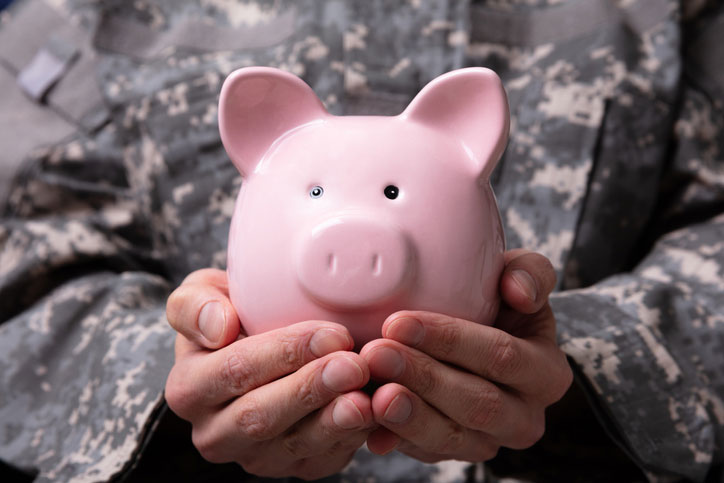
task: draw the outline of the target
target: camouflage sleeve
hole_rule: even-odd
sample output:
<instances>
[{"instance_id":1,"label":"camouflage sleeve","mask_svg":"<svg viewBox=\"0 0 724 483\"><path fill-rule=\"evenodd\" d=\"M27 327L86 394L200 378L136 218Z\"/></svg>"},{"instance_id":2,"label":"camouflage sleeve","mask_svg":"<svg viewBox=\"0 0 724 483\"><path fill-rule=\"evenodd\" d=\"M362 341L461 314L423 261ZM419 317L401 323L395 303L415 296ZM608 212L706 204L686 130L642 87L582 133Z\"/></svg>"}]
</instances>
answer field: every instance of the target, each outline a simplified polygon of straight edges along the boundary
<instances>
[{"instance_id":1,"label":"camouflage sleeve","mask_svg":"<svg viewBox=\"0 0 724 483\"><path fill-rule=\"evenodd\" d=\"M125 183L125 176L115 163L112 151L101 152L86 140L80 139L30 160L0 225L0 342L0 459L37 476L37 481L94 481L107 480L127 463L145 437L151 417L162 403L162 389L173 358L173 335L165 319L165 300L172 284L153 271L152 254L144 249L144 216ZM82 161L85 168L82 176L71 168Z\"/></svg>"},{"instance_id":2,"label":"camouflage sleeve","mask_svg":"<svg viewBox=\"0 0 724 483\"><path fill-rule=\"evenodd\" d=\"M724 422L724 378L722 374L722 307L724 303L724 283L722 276L724 217L720 215L711 221L674 232L660 240L650 255L630 274L614 276L589 288L563 292L553 296L553 305L559 325L561 345L585 376L600 403L601 417L641 467L656 473L668 473L702 481L711 465L721 464L721 449L717 444Z\"/></svg>"},{"instance_id":3,"label":"camouflage sleeve","mask_svg":"<svg viewBox=\"0 0 724 483\"><path fill-rule=\"evenodd\" d=\"M632 271L610 277L590 287L558 293L552 298L560 329L560 343L585 378L597 404L599 417L632 458L651 475L665 475L699 481L721 481L724 432L724 261L724 115L724 70L714 57L724 38L722 7L715 11L700 6L699 16L684 19L684 38L687 44L681 105L674 127L674 143L650 233L666 233L650 244L651 250Z\"/></svg>"}]
</instances>

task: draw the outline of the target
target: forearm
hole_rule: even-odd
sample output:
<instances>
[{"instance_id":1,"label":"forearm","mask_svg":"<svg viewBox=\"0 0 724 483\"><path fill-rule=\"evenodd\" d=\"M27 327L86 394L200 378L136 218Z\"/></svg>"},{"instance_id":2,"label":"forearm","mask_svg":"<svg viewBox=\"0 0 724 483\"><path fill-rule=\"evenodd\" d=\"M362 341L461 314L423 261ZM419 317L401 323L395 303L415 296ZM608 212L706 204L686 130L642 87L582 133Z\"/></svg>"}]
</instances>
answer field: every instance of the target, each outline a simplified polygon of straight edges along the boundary
<instances>
[{"instance_id":1,"label":"forearm","mask_svg":"<svg viewBox=\"0 0 724 483\"><path fill-rule=\"evenodd\" d=\"M559 342L587 382L588 394L597 404L593 406L612 434L620 435L620 441L640 464L656 471L702 480L710 466L722 458L715 446L715 433L721 430L722 422L716 418L724 396L724 377L721 372L723 349L721 345L723 331L721 309L724 304L724 282L721 275L721 264L724 259L724 215L710 221L674 232L661 239L649 255L630 273L609 278L589 288L553 295L552 302L559 325Z\"/></svg>"}]
</instances>

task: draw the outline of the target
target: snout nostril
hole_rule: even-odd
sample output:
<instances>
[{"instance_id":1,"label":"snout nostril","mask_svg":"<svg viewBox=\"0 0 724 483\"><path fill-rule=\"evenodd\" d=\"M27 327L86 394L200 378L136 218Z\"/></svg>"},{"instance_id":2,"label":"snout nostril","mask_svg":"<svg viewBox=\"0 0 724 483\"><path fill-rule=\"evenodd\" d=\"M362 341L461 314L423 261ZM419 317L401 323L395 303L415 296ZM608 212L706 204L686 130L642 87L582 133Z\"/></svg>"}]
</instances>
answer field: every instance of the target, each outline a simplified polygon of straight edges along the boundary
<instances>
[{"instance_id":1,"label":"snout nostril","mask_svg":"<svg viewBox=\"0 0 724 483\"><path fill-rule=\"evenodd\" d=\"M336 273L337 267L337 258L334 253L330 253L327 258L327 261L328 271L333 274Z\"/></svg>"},{"instance_id":2,"label":"snout nostril","mask_svg":"<svg viewBox=\"0 0 724 483\"><path fill-rule=\"evenodd\" d=\"M372 273L376 276L381 274L382 270L382 258L379 254L375 253L372 258Z\"/></svg>"}]
</instances>

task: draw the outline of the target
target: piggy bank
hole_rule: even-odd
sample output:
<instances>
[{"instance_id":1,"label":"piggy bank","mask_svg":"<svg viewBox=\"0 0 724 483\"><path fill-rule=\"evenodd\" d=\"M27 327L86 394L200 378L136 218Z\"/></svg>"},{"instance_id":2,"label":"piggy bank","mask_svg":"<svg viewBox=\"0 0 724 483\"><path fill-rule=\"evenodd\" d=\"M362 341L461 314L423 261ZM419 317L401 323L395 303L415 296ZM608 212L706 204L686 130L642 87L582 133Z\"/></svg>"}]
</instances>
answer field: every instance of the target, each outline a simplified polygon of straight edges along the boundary
<instances>
[{"instance_id":1,"label":"piggy bank","mask_svg":"<svg viewBox=\"0 0 724 483\"><path fill-rule=\"evenodd\" d=\"M219 120L221 138L228 155L243 177L230 228L227 271L230 297L246 333L251 335L305 320L328 320L346 325L358 346L381 335L381 325L391 313L404 309L432 311L482 323L492 323L499 306L498 284L503 265L504 240L500 217L488 178L506 146L509 122L507 99L497 74L485 68L467 68L444 74L426 85L399 116L337 116L329 114L310 87L293 75L273 68L253 67L235 71L225 80L220 95Z\"/></svg>"}]
</instances>

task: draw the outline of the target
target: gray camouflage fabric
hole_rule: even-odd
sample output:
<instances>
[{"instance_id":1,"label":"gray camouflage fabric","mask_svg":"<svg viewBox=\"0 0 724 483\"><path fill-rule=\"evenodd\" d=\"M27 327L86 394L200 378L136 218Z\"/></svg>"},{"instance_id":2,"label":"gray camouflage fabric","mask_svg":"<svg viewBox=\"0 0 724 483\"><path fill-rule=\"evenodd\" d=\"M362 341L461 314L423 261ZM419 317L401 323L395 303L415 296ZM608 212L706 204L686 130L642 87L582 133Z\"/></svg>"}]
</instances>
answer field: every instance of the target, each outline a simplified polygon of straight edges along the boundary
<instances>
[{"instance_id":1,"label":"gray camouflage fabric","mask_svg":"<svg viewBox=\"0 0 724 483\"><path fill-rule=\"evenodd\" d=\"M408 0L404 1L224 0L18 0L0 16L0 209L0 459L0 473L41 481L180 480L261 481L233 465L204 465L197 455L159 450L163 444L189 440L189 430L166 409L161 392L173 361L173 333L165 319L165 298L190 270L224 266L228 225L240 179L220 144L216 115L218 93L225 75L241 66L268 65L286 69L305 79L334 114L397 114L429 80L451 69L480 64L497 70L508 92L512 115L511 142L493 178L510 248L527 247L549 256L560 278L553 300L561 345L574 366L580 391L610 446L589 446L574 438L575 426L545 436L554 440L521 452L504 450L488 468L455 461L427 466L398 454L377 457L362 449L343 473L324 481L492 481L507 475L550 481L614 481L614 450L642 469L635 477L659 481L724 481L724 4L713 0ZM36 99L22 93L22 72L50 74L41 51L56 56L60 45L71 49Z\"/></svg>"}]
</instances>

